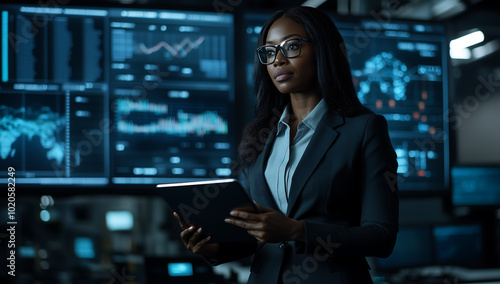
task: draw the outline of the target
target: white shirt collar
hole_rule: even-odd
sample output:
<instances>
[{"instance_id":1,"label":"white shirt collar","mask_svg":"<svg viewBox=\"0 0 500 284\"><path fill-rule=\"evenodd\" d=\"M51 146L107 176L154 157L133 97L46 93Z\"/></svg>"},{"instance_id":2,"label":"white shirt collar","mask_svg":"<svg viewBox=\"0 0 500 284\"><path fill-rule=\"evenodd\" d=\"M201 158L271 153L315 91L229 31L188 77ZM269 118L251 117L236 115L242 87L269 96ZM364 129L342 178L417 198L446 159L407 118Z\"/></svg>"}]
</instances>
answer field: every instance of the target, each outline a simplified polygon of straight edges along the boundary
<instances>
[{"instance_id":1,"label":"white shirt collar","mask_svg":"<svg viewBox=\"0 0 500 284\"><path fill-rule=\"evenodd\" d=\"M307 116L299 124L299 128L301 124L302 124L314 131L324 114L327 110L326 102L322 99ZM289 118L290 117L289 110L290 105L287 105L284 110L281 116L277 127L277 131L276 135L278 135L282 130L284 126L288 126Z\"/></svg>"}]
</instances>

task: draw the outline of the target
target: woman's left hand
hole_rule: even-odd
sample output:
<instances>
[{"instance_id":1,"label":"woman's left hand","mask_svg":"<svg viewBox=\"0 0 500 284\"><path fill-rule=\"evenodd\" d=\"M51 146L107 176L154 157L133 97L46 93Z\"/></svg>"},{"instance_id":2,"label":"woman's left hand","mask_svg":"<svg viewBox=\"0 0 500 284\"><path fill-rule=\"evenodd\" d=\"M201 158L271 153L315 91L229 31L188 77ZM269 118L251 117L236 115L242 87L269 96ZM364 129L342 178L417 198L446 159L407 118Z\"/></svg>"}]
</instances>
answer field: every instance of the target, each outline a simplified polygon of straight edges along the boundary
<instances>
[{"instance_id":1,"label":"woman's left hand","mask_svg":"<svg viewBox=\"0 0 500 284\"><path fill-rule=\"evenodd\" d=\"M259 204L255 203L261 213L253 213L245 211L235 210L230 212L231 216L236 218L225 218L226 222L240 227L246 229L248 233L256 238L260 243L273 243L285 241L304 241L304 226L303 222L289 218L282 213L273 209L261 206Z\"/></svg>"}]
</instances>

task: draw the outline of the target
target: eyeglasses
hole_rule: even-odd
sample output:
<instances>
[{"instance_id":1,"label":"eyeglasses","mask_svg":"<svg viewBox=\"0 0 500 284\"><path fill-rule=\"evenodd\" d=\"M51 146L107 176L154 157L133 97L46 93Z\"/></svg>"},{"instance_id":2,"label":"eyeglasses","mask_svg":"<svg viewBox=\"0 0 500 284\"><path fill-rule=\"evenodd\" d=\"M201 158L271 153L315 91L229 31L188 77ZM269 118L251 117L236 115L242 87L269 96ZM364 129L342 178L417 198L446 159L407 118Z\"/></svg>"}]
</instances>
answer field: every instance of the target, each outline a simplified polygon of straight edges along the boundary
<instances>
[{"instance_id":1,"label":"eyeglasses","mask_svg":"<svg viewBox=\"0 0 500 284\"><path fill-rule=\"evenodd\" d=\"M292 58L300 56L301 51L301 41L310 42L310 40L306 38L295 38L289 39L284 41L278 45L265 45L260 47L256 50L259 60L263 64L268 65L274 63L276 59L278 51L282 50L281 51L285 58Z\"/></svg>"}]
</instances>

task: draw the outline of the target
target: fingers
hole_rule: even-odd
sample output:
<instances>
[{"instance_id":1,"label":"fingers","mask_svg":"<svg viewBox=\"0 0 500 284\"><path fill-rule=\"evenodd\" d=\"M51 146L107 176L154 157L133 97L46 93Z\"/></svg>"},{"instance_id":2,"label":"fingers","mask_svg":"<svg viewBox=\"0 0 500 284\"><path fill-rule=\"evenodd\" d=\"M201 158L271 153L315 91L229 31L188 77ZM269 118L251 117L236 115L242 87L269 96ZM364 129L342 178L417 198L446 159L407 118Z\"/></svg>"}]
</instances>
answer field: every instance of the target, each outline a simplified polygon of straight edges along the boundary
<instances>
[{"instance_id":1,"label":"fingers","mask_svg":"<svg viewBox=\"0 0 500 284\"><path fill-rule=\"evenodd\" d=\"M232 218L227 218L226 217L225 222L248 230L258 230L263 228L264 224L261 222L255 222L244 220Z\"/></svg>"},{"instance_id":2,"label":"fingers","mask_svg":"<svg viewBox=\"0 0 500 284\"><path fill-rule=\"evenodd\" d=\"M261 231L263 226L262 223L252 223L237 219L231 218L226 218L224 222L246 229L248 234L256 238L258 241L263 242L263 239L262 239L258 237L264 232Z\"/></svg>"},{"instance_id":3,"label":"fingers","mask_svg":"<svg viewBox=\"0 0 500 284\"><path fill-rule=\"evenodd\" d=\"M186 230L188 227L183 220L181 220L180 216L175 212L173 212L173 214L177 219L182 230Z\"/></svg>"},{"instance_id":4,"label":"fingers","mask_svg":"<svg viewBox=\"0 0 500 284\"><path fill-rule=\"evenodd\" d=\"M269 218L268 214L252 213L245 211L235 210L231 210L230 215L235 218L226 218L224 222L235 225L245 229L258 229L256 230L262 229L265 224ZM263 209L269 211L276 211L265 207L260 207Z\"/></svg>"},{"instance_id":5,"label":"fingers","mask_svg":"<svg viewBox=\"0 0 500 284\"><path fill-rule=\"evenodd\" d=\"M190 227L184 230L180 233L180 236L183 241L186 245L187 246L191 244L195 243L200 234L198 231L202 231L200 227L197 231L196 228L194 226L190 226Z\"/></svg>"},{"instance_id":6,"label":"fingers","mask_svg":"<svg viewBox=\"0 0 500 284\"><path fill-rule=\"evenodd\" d=\"M231 218L226 218L225 221L227 223L238 226L239 227L246 229L246 222L236 219L232 218Z\"/></svg>"},{"instance_id":7,"label":"fingers","mask_svg":"<svg viewBox=\"0 0 500 284\"><path fill-rule=\"evenodd\" d=\"M189 243L189 241L193 233L194 229L194 227L190 227L188 228L183 230L180 234L181 239L186 246L187 247Z\"/></svg>"},{"instance_id":8,"label":"fingers","mask_svg":"<svg viewBox=\"0 0 500 284\"><path fill-rule=\"evenodd\" d=\"M189 241L190 246L193 248L198 245L198 244L202 239L204 237L202 233L202 228L198 228L196 231L193 226L193 230L194 232Z\"/></svg>"},{"instance_id":9,"label":"fingers","mask_svg":"<svg viewBox=\"0 0 500 284\"><path fill-rule=\"evenodd\" d=\"M231 216L237 217L241 219L248 219L250 214L251 213L245 212L247 211L232 210L230 213Z\"/></svg>"},{"instance_id":10,"label":"fingers","mask_svg":"<svg viewBox=\"0 0 500 284\"><path fill-rule=\"evenodd\" d=\"M194 253L201 254L211 255L215 253L218 249L218 245L214 244L206 244L211 240L211 236L204 236L202 228L197 228L194 226L188 226L180 217L175 211L173 214L177 219L182 230L180 234L181 239L186 248Z\"/></svg>"},{"instance_id":11,"label":"fingers","mask_svg":"<svg viewBox=\"0 0 500 284\"><path fill-rule=\"evenodd\" d=\"M198 242L197 242L195 246L194 246L192 251L195 253L197 253L201 252L201 250L207 243L211 238L211 236L208 236L202 239Z\"/></svg>"},{"instance_id":12,"label":"fingers","mask_svg":"<svg viewBox=\"0 0 500 284\"><path fill-rule=\"evenodd\" d=\"M181 238L185 246L190 250L196 253L210 240L210 236L204 236L203 233L202 228L200 228L196 229L194 226L190 226L190 227L184 230L180 233Z\"/></svg>"},{"instance_id":13,"label":"fingers","mask_svg":"<svg viewBox=\"0 0 500 284\"><path fill-rule=\"evenodd\" d=\"M260 214L250 213L245 211L233 210L230 213L231 216L248 221L261 221Z\"/></svg>"}]
</instances>

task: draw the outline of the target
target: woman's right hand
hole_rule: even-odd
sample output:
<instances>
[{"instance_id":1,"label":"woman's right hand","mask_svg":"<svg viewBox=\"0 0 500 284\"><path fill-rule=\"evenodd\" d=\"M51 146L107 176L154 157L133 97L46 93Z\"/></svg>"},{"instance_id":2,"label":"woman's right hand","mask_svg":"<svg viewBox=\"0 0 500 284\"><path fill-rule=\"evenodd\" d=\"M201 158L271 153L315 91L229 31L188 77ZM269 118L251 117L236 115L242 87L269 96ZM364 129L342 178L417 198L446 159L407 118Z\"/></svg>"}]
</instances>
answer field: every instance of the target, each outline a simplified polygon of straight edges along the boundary
<instances>
[{"instance_id":1,"label":"woman's right hand","mask_svg":"<svg viewBox=\"0 0 500 284\"><path fill-rule=\"evenodd\" d=\"M193 226L188 226L184 223L176 212L172 213L177 219L182 230L180 234L181 239L184 244L186 248L194 253L203 255L208 257L213 256L217 253L219 248L219 244L215 243L207 243L210 239L210 235L202 239L202 228L197 228Z\"/></svg>"}]
</instances>

